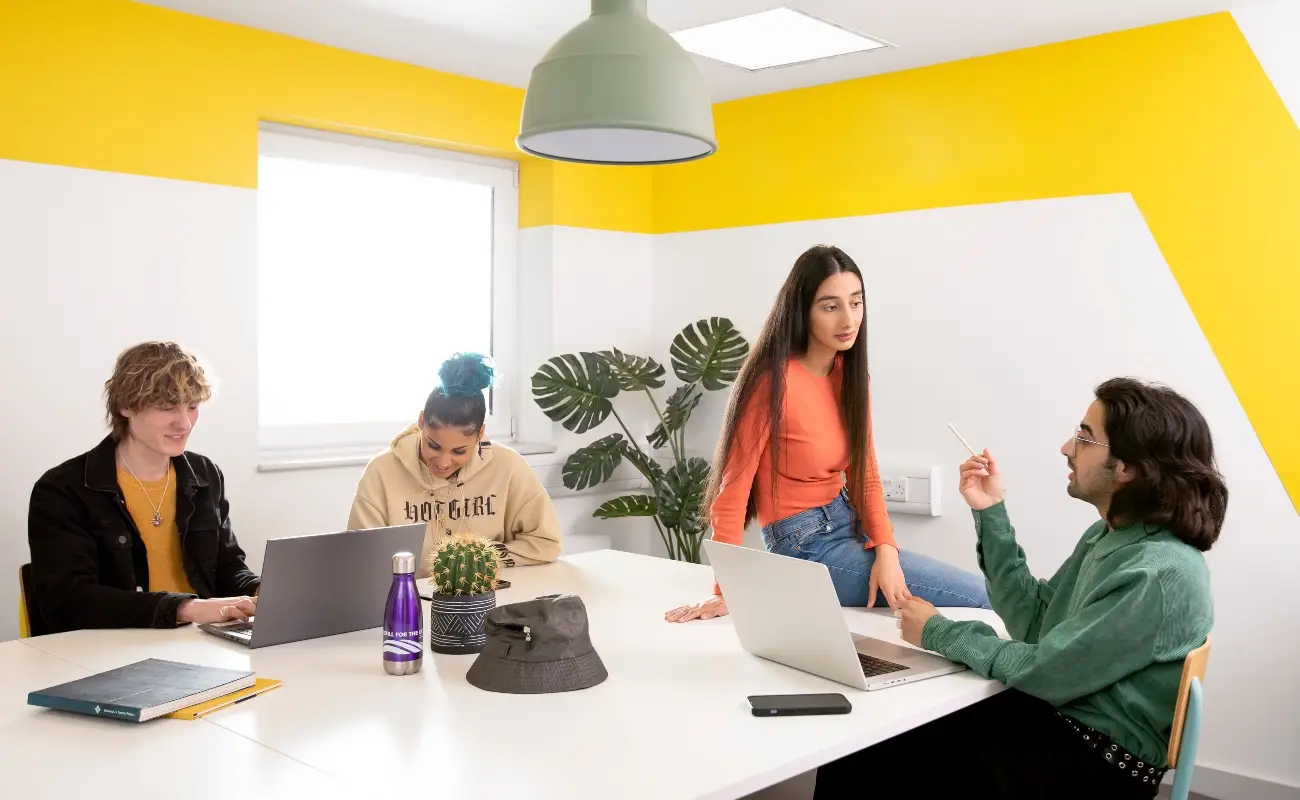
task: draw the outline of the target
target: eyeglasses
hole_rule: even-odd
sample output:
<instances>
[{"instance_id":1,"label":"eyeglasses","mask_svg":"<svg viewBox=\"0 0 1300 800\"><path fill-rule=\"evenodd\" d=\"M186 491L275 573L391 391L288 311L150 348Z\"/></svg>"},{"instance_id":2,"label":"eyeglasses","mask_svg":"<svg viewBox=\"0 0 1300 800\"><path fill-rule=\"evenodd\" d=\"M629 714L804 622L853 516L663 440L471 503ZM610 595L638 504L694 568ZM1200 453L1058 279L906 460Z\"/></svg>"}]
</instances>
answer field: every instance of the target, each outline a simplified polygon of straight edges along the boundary
<instances>
[{"instance_id":1,"label":"eyeglasses","mask_svg":"<svg viewBox=\"0 0 1300 800\"><path fill-rule=\"evenodd\" d=\"M1082 426L1077 426L1075 432L1074 440L1075 444L1074 447L1076 454L1077 452L1079 443L1087 443L1109 448L1108 444L1099 442L1093 439L1088 438L1082 435L1083 431Z\"/></svg>"}]
</instances>

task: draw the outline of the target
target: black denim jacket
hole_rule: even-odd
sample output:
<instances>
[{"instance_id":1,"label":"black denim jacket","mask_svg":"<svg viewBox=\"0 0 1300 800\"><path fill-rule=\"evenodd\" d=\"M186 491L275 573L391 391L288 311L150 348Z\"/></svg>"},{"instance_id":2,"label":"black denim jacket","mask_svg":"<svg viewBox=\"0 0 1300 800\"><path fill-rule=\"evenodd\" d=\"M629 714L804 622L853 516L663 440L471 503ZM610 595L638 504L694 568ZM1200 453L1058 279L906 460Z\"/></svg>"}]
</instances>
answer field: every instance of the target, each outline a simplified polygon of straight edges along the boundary
<instances>
[{"instance_id":1,"label":"black denim jacket","mask_svg":"<svg viewBox=\"0 0 1300 800\"><path fill-rule=\"evenodd\" d=\"M85 628L175 627L179 604L195 595L150 591L146 547L127 509L116 475L115 443L109 436L93 449L46 472L34 486L29 507L28 532L36 606L41 619L33 621L33 631L52 633ZM200 598L251 595L261 581L245 564L245 554L232 534L222 472L211 460L192 452L173 459L177 483L176 506L184 572Z\"/></svg>"}]
</instances>

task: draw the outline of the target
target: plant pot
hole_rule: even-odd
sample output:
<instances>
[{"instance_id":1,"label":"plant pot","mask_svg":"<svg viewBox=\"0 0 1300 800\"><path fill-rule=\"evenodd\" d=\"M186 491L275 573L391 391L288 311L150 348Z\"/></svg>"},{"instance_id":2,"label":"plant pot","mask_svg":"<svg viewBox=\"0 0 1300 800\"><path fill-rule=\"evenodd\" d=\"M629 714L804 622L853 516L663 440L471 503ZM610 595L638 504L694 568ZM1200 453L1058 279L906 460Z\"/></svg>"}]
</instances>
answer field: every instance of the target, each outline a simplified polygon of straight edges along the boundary
<instances>
[{"instance_id":1,"label":"plant pot","mask_svg":"<svg viewBox=\"0 0 1300 800\"><path fill-rule=\"evenodd\" d=\"M487 615L496 605L495 591L474 595L446 595L433 593L430 600L429 649L433 652L444 654L477 654L482 650L485 641L484 622Z\"/></svg>"}]
</instances>

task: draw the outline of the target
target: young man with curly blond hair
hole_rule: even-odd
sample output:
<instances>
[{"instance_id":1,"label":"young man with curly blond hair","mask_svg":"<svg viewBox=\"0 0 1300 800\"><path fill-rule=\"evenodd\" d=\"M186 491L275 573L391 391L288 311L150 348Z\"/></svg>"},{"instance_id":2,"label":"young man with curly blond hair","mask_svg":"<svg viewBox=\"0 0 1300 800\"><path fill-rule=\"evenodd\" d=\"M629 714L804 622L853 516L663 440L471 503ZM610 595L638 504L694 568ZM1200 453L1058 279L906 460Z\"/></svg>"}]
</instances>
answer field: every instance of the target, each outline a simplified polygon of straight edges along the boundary
<instances>
[{"instance_id":1,"label":"young man with curly blond hair","mask_svg":"<svg viewBox=\"0 0 1300 800\"><path fill-rule=\"evenodd\" d=\"M231 529L222 471L207 458L185 450L201 407L213 394L207 376L195 356L173 342L145 342L122 351L104 391L110 433L98 446L46 472L34 486L29 509L28 532L37 613L49 633L88 628L172 627L186 623L208 623L247 618L255 613L259 578L249 568Z\"/></svg>"}]
</instances>

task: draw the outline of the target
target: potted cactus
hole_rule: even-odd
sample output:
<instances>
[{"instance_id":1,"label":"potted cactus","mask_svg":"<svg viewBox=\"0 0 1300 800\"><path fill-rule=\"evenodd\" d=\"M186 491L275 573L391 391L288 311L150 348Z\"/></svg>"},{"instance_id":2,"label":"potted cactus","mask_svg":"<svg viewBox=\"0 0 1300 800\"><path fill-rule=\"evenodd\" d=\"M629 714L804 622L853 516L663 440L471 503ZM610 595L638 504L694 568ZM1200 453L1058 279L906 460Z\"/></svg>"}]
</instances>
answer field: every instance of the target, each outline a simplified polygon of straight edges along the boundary
<instances>
[{"instance_id":1,"label":"potted cactus","mask_svg":"<svg viewBox=\"0 0 1300 800\"><path fill-rule=\"evenodd\" d=\"M487 614L496 604L495 594L501 563L499 552L489 540L467 533L458 533L443 539L430 555L429 565L433 586L430 602L429 646L431 651L444 654L476 654L484 647L485 638L483 625Z\"/></svg>"}]
</instances>

